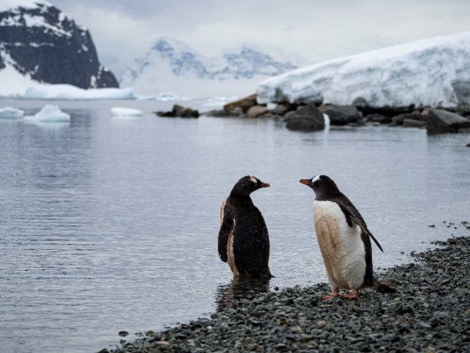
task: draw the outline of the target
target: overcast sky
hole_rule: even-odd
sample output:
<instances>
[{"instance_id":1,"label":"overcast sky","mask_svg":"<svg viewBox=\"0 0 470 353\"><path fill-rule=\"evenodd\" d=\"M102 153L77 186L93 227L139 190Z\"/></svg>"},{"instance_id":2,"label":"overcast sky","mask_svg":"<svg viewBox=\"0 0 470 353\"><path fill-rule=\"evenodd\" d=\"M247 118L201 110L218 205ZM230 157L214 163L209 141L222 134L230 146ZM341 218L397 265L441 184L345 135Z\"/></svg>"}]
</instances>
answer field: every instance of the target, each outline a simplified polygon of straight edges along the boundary
<instances>
[{"instance_id":1,"label":"overcast sky","mask_svg":"<svg viewBox=\"0 0 470 353\"><path fill-rule=\"evenodd\" d=\"M209 56L221 53L222 49L233 48L245 43L255 44L271 53L278 50L291 55L301 66L329 59L420 39L470 30L470 0L392 0L388 1L368 0L186 0L48 0L79 24L89 29L96 45L101 62L120 76L133 59L144 54L156 39L163 36L169 36L185 42L199 52L205 53Z\"/></svg>"}]
</instances>

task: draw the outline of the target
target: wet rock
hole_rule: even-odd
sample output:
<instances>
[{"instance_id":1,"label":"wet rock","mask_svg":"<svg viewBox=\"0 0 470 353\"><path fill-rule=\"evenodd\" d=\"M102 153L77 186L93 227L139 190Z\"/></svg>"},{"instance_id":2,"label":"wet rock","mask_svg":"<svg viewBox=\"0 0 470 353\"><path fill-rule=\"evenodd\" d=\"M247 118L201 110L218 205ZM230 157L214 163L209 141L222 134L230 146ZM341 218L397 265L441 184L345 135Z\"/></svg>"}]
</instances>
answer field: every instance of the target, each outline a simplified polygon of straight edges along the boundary
<instances>
[{"instance_id":1,"label":"wet rock","mask_svg":"<svg viewBox=\"0 0 470 353\"><path fill-rule=\"evenodd\" d=\"M426 122L422 120L413 119L405 118L403 121L402 126L405 128L423 128L426 126Z\"/></svg>"},{"instance_id":2,"label":"wet rock","mask_svg":"<svg viewBox=\"0 0 470 353\"><path fill-rule=\"evenodd\" d=\"M331 125L345 125L349 124L356 123L362 119L362 114L356 107L352 106L327 105L326 105L319 108L319 109L323 114L327 114L329 117Z\"/></svg>"},{"instance_id":3,"label":"wet rock","mask_svg":"<svg viewBox=\"0 0 470 353\"><path fill-rule=\"evenodd\" d=\"M197 118L199 117L199 113L198 111L188 107L184 107L180 105L176 104L175 104L172 109L171 111L167 111L167 112L162 111L156 112L157 115L161 117L172 117L191 118Z\"/></svg>"},{"instance_id":4,"label":"wet rock","mask_svg":"<svg viewBox=\"0 0 470 353\"><path fill-rule=\"evenodd\" d=\"M365 119L368 122L382 124L390 124L392 121L392 117L386 116L382 114L377 113L373 113L366 116Z\"/></svg>"},{"instance_id":5,"label":"wet rock","mask_svg":"<svg viewBox=\"0 0 470 353\"><path fill-rule=\"evenodd\" d=\"M243 111L240 109L236 109L231 112L227 112L222 109L215 109L217 110L213 110L203 113L203 115L210 117L219 117L223 118L228 117L243 117L244 115Z\"/></svg>"},{"instance_id":6,"label":"wet rock","mask_svg":"<svg viewBox=\"0 0 470 353\"><path fill-rule=\"evenodd\" d=\"M460 129L466 129L470 128L470 119L464 118L458 114L443 110L437 109L430 109L427 118L427 124L426 126L428 134L451 133L459 132Z\"/></svg>"},{"instance_id":7,"label":"wet rock","mask_svg":"<svg viewBox=\"0 0 470 353\"><path fill-rule=\"evenodd\" d=\"M258 105L254 105L247 110L246 115L249 118L257 118L266 114L269 112L268 108L265 106Z\"/></svg>"},{"instance_id":8,"label":"wet rock","mask_svg":"<svg viewBox=\"0 0 470 353\"><path fill-rule=\"evenodd\" d=\"M311 104L311 105L300 106L296 111L288 113L285 117L286 123L286 127L291 130L304 131L314 131L323 130L325 127L324 116L320 111L315 105Z\"/></svg>"},{"instance_id":9,"label":"wet rock","mask_svg":"<svg viewBox=\"0 0 470 353\"><path fill-rule=\"evenodd\" d=\"M253 94L251 95L236 101L225 104L223 107L224 112L229 113L233 113L237 110L243 112L245 115L249 108L253 106L257 105L257 94Z\"/></svg>"},{"instance_id":10,"label":"wet rock","mask_svg":"<svg viewBox=\"0 0 470 353\"><path fill-rule=\"evenodd\" d=\"M425 124L422 124L425 125L426 118L427 117L422 115L418 112L413 112L411 113L405 113L397 115L392 117L392 123L395 125L403 126L406 120L407 121L411 121L409 120L416 121L421 121Z\"/></svg>"},{"instance_id":11,"label":"wet rock","mask_svg":"<svg viewBox=\"0 0 470 353\"><path fill-rule=\"evenodd\" d=\"M281 116L287 113L290 109L288 104L277 104L271 111L272 114L277 116Z\"/></svg>"}]
</instances>

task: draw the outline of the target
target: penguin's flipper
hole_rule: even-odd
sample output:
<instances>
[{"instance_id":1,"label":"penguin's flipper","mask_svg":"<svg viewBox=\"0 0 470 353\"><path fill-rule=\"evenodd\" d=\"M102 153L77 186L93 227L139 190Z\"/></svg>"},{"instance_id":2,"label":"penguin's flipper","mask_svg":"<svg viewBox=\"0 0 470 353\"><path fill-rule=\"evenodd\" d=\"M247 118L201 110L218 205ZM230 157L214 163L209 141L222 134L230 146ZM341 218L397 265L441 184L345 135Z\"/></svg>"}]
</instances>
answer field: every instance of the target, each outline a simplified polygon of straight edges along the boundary
<instances>
[{"instance_id":1,"label":"penguin's flipper","mask_svg":"<svg viewBox=\"0 0 470 353\"><path fill-rule=\"evenodd\" d=\"M339 205L346 218L347 223L351 227L354 225L358 225L364 233L370 237L375 243L383 253L383 249L378 241L369 230L364 220L360 214L354 206L349 200L347 205Z\"/></svg>"},{"instance_id":2,"label":"penguin's flipper","mask_svg":"<svg viewBox=\"0 0 470 353\"><path fill-rule=\"evenodd\" d=\"M378 241L369 230L367 227L367 226L363 220L355 217L354 215L351 215L351 217L354 223L358 225L364 233L370 237L375 243L381 251L382 253L383 251L383 250L379 242Z\"/></svg>"},{"instance_id":3,"label":"penguin's flipper","mask_svg":"<svg viewBox=\"0 0 470 353\"><path fill-rule=\"evenodd\" d=\"M226 203L226 201L224 201L221 206L220 213L220 228L218 238L218 248L219 256L223 262L228 262L227 249L227 244L229 236L233 229L234 224L233 219L231 215L230 208Z\"/></svg>"},{"instance_id":4,"label":"penguin's flipper","mask_svg":"<svg viewBox=\"0 0 470 353\"><path fill-rule=\"evenodd\" d=\"M367 228L367 227L361 229L375 242L375 243L381 251L382 253L383 251L383 250L379 242L378 241L373 235Z\"/></svg>"}]
</instances>

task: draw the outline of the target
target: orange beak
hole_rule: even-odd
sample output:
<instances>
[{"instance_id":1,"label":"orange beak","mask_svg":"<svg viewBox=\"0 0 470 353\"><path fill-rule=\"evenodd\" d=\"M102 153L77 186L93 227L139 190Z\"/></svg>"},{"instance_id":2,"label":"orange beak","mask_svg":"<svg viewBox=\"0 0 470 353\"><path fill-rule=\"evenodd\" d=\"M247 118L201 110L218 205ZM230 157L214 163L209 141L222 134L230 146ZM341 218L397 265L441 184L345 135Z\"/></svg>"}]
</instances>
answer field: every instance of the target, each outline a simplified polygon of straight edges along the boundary
<instances>
[{"instance_id":1,"label":"orange beak","mask_svg":"<svg viewBox=\"0 0 470 353\"><path fill-rule=\"evenodd\" d=\"M300 183L304 184L305 185L310 185L311 181L310 179L300 179Z\"/></svg>"}]
</instances>

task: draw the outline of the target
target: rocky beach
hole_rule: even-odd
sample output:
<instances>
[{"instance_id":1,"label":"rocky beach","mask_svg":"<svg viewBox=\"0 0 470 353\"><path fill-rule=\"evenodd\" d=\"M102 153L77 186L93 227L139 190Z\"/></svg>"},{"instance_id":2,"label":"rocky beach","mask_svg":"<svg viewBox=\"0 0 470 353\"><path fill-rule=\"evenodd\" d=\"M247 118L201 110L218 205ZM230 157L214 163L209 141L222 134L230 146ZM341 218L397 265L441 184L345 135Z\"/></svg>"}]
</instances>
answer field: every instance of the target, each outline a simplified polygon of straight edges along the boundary
<instances>
[{"instance_id":1,"label":"rocky beach","mask_svg":"<svg viewBox=\"0 0 470 353\"><path fill-rule=\"evenodd\" d=\"M411 253L413 261L387 269L379 269L376 274L377 279L395 289L396 293L382 293L373 289L362 290L359 299L335 299L323 302L320 298L330 290L326 283L304 288L298 287L279 289L270 289L268 284L233 283L220 289L217 301L217 310L207 318L201 318L161 332L150 331L138 334L139 338L133 341L122 339L119 346L103 349L99 353L164 352L347 352L470 352L470 238L468 234L470 222L463 221L459 224L445 223L452 237L447 240L433 243L433 248L421 253ZM127 332L120 332L120 336L126 336Z\"/></svg>"}]
</instances>

